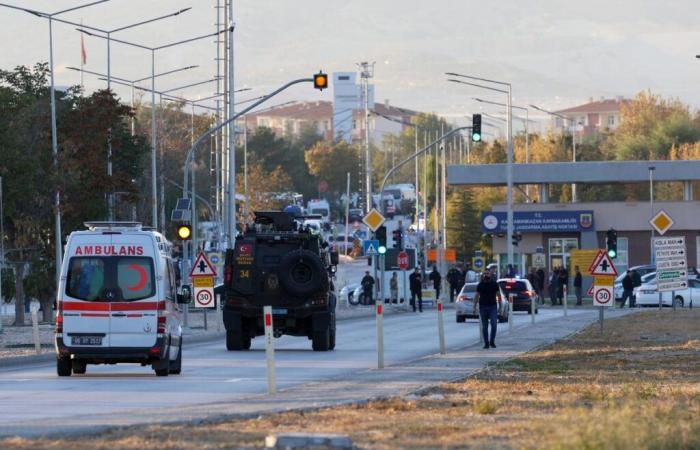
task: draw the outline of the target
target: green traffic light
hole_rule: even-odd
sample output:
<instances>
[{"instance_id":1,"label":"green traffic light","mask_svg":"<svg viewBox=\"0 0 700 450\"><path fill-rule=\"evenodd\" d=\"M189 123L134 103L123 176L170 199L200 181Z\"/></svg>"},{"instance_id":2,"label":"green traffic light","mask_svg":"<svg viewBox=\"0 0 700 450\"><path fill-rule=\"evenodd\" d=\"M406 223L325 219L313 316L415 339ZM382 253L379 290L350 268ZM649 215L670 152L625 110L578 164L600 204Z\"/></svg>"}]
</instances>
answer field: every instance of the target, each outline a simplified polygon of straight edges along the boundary
<instances>
[{"instance_id":1,"label":"green traffic light","mask_svg":"<svg viewBox=\"0 0 700 450\"><path fill-rule=\"evenodd\" d=\"M609 257L613 259L616 258L616 251L612 249L611 249L607 251Z\"/></svg>"},{"instance_id":2,"label":"green traffic light","mask_svg":"<svg viewBox=\"0 0 700 450\"><path fill-rule=\"evenodd\" d=\"M378 251L378 253L383 255L384 254L386 253L387 249L385 246L379 246Z\"/></svg>"},{"instance_id":3,"label":"green traffic light","mask_svg":"<svg viewBox=\"0 0 700 450\"><path fill-rule=\"evenodd\" d=\"M473 133L472 136L472 141L476 142L480 142L481 140L481 134L477 133Z\"/></svg>"}]
</instances>

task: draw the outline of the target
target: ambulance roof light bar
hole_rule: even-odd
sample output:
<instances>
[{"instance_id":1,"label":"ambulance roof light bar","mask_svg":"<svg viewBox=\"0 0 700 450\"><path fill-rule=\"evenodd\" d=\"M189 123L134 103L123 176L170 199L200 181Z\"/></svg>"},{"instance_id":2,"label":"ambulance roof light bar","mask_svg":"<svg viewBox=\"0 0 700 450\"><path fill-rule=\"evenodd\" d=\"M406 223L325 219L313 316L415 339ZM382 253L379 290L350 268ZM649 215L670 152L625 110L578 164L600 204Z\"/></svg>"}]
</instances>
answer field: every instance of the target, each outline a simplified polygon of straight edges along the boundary
<instances>
[{"instance_id":1,"label":"ambulance roof light bar","mask_svg":"<svg viewBox=\"0 0 700 450\"><path fill-rule=\"evenodd\" d=\"M92 221L90 222L84 222L84 226L91 231L101 231L105 230L114 231L142 231L142 226L141 222L119 221Z\"/></svg>"}]
</instances>

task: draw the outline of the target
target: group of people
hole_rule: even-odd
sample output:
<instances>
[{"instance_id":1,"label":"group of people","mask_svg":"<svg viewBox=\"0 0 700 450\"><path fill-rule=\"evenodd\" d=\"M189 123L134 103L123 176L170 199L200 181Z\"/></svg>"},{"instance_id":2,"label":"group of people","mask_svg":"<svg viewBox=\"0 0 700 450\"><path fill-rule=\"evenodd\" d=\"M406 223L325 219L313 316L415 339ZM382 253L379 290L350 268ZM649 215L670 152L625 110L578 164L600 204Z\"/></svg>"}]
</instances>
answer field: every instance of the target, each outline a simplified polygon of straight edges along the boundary
<instances>
[{"instance_id":1,"label":"group of people","mask_svg":"<svg viewBox=\"0 0 700 450\"><path fill-rule=\"evenodd\" d=\"M563 305L564 291L569 285L569 271L564 267L557 266L552 269L547 280L547 288L552 306ZM526 277L537 294L541 302L544 303L545 273L542 268L537 269L531 267ZM573 285L576 299L576 305L582 305L582 289L583 281L579 266L574 266L575 273Z\"/></svg>"},{"instance_id":2,"label":"group of people","mask_svg":"<svg viewBox=\"0 0 700 450\"><path fill-rule=\"evenodd\" d=\"M629 307L632 308L636 306L636 296L634 293L634 289L642 285L641 276L636 270L632 269L633 270L628 270L622 280L623 293L621 301L620 308L624 308L625 302L629 300Z\"/></svg>"}]
</instances>

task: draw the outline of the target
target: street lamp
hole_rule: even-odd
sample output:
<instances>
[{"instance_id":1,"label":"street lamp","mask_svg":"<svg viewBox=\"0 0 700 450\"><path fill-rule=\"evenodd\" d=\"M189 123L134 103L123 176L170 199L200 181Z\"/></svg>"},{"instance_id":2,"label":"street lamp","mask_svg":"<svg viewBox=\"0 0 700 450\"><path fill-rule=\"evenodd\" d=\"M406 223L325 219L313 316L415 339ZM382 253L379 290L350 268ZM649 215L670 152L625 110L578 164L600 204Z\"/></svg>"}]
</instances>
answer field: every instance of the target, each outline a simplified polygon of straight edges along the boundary
<instances>
[{"instance_id":1,"label":"street lamp","mask_svg":"<svg viewBox=\"0 0 700 450\"><path fill-rule=\"evenodd\" d=\"M507 124L508 146L506 170L507 186L507 248L508 260L507 264L514 264L514 251L512 241L514 227L513 218L513 176L512 172L513 158L512 127L512 86L510 83L455 73L447 73L445 75L465 78L473 80L486 82L506 86L507 90L482 85L453 79L447 80L452 82L469 85L505 94L507 95Z\"/></svg>"},{"instance_id":2,"label":"street lamp","mask_svg":"<svg viewBox=\"0 0 700 450\"><path fill-rule=\"evenodd\" d=\"M107 2L108 0L99 0L90 3L51 13L46 13L38 11L0 3L0 6L12 9L23 11L41 18L48 19L49 27L49 57L50 79L50 95L51 129L53 164L55 169L58 170L58 147L56 117L55 86L54 77L53 50L53 37L52 26L53 20L58 20L55 16L68 12ZM62 250L60 196L60 191L56 189L54 197L54 215L55 227L54 231L55 259L55 266L56 286L60 281L62 254Z\"/></svg>"},{"instance_id":3,"label":"street lamp","mask_svg":"<svg viewBox=\"0 0 700 450\"><path fill-rule=\"evenodd\" d=\"M149 51L151 52L151 103L152 107L151 116L151 172L152 184L151 188L152 198L152 226L158 229L158 207L157 190L156 139L155 95L155 52L161 50L171 48L179 45L217 36L222 33L233 30L233 26L229 29L225 29L212 33L159 46L153 47L122 40L111 38L90 32L84 29L77 29L86 35L103 39L108 39L117 43Z\"/></svg>"},{"instance_id":4,"label":"street lamp","mask_svg":"<svg viewBox=\"0 0 700 450\"><path fill-rule=\"evenodd\" d=\"M654 176L653 177L656 167L654 166L648 166L649 176L650 202L650 222L654 217L654 192L653 188ZM650 260L652 264L655 264L655 254L654 247L653 243L655 234L654 232L654 228L652 225L651 229L650 252L651 253Z\"/></svg>"},{"instance_id":5,"label":"street lamp","mask_svg":"<svg viewBox=\"0 0 700 450\"><path fill-rule=\"evenodd\" d=\"M576 129L578 125L575 120L558 113L552 111L546 110L535 105L530 104L530 107L537 110L553 116L558 117L566 121L568 120L572 125L571 134L572 132L572 162L577 162L576 151ZM576 203L578 201L577 196L577 188L576 183L572 183L571 187L572 189L572 203Z\"/></svg>"}]
</instances>

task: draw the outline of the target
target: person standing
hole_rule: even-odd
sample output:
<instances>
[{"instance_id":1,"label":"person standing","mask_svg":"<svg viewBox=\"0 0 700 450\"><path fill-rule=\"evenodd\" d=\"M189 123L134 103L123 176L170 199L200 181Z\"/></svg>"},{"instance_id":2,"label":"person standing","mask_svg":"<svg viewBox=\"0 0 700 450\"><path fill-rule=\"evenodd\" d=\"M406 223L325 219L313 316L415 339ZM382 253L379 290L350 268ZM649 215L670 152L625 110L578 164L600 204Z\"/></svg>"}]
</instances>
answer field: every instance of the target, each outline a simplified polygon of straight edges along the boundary
<instances>
[{"instance_id":1,"label":"person standing","mask_svg":"<svg viewBox=\"0 0 700 450\"><path fill-rule=\"evenodd\" d=\"M633 300L632 300L634 284L633 278L630 270L628 270L625 276L622 281L623 291L621 303L620 308L624 308L625 301L629 300L630 307L631 309Z\"/></svg>"},{"instance_id":2,"label":"person standing","mask_svg":"<svg viewBox=\"0 0 700 450\"><path fill-rule=\"evenodd\" d=\"M369 271L366 271L364 276L361 281L361 285L363 289L364 298L365 300L364 304L370 305L373 304L373 294L375 282L374 278L371 276Z\"/></svg>"},{"instance_id":3,"label":"person standing","mask_svg":"<svg viewBox=\"0 0 700 450\"><path fill-rule=\"evenodd\" d=\"M530 282L532 289L536 292L534 293L539 294L538 289L538 281L536 273L534 267L531 267L526 277L526 279Z\"/></svg>"},{"instance_id":4,"label":"person standing","mask_svg":"<svg viewBox=\"0 0 700 450\"><path fill-rule=\"evenodd\" d=\"M484 349L492 348L496 348L495 339L497 331L498 315L498 309L501 299L499 287L497 283L491 276L490 272L486 271L482 276L481 280L477 286L474 302L473 312L475 315L478 306L481 320L483 339L484 337ZM491 327L489 334L489 322Z\"/></svg>"},{"instance_id":5,"label":"person standing","mask_svg":"<svg viewBox=\"0 0 700 450\"><path fill-rule=\"evenodd\" d=\"M563 305L564 289L566 287L568 287L568 273L565 267L560 267L558 274L558 278L557 297L559 305Z\"/></svg>"},{"instance_id":6,"label":"person standing","mask_svg":"<svg viewBox=\"0 0 700 450\"><path fill-rule=\"evenodd\" d=\"M410 303L414 312L416 312L416 296L418 299L418 307L420 312L422 312L422 281L420 269L419 267L416 267L413 273L409 277L409 283L411 294L411 298Z\"/></svg>"},{"instance_id":7,"label":"person standing","mask_svg":"<svg viewBox=\"0 0 700 450\"><path fill-rule=\"evenodd\" d=\"M446 277L449 285L450 295L450 303L454 302L454 296L459 293L461 288L460 281L461 273L457 266L451 268L447 273Z\"/></svg>"},{"instance_id":8,"label":"person standing","mask_svg":"<svg viewBox=\"0 0 700 450\"><path fill-rule=\"evenodd\" d=\"M575 266L575 272L574 287L576 299L576 305L578 306L582 305L582 275L579 266Z\"/></svg>"},{"instance_id":9,"label":"person standing","mask_svg":"<svg viewBox=\"0 0 700 450\"><path fill-rule=\"evenodd\" d=\"M551 273L549 278L548 291L552 306L556 306L556 296L558 280L558 268L554 268Z\"/></svg>"},{"instance_id":10,"label":"person standing","mask_svg":"<svg viewBox=\"0 0 700 450\"><path fill-rule=\"evenodd\" d=\"M641 275L634 269L631 270L631 275L633 282L633 290L631 299L631 303L630 307L636 307L636 288L640 287L642 284Z\"/></svg>"},{"instance_id":11,"label":"person standing","mask_svg":"<svg viewBox=\"0 0 700 450\"><path fill-rule=\"evenodd\" d=\"M435 296L436 302L440 297L441 285L442 277L438 270L435 264L432 271L429 276L429 280L433 282L433 287L435 291Z\"/></svg>"},{"instance_id":12,"label":"person standing","mask_svg":"<svg viewBox=\"0 0 700 450\"><path fill-rule=\"evenodd\" d=\"M393 272L393 274L390 280L390 294L391 302L395 304L399 303L398 302L398 283L397 272Z\"/></svg>"}]
</instances>

